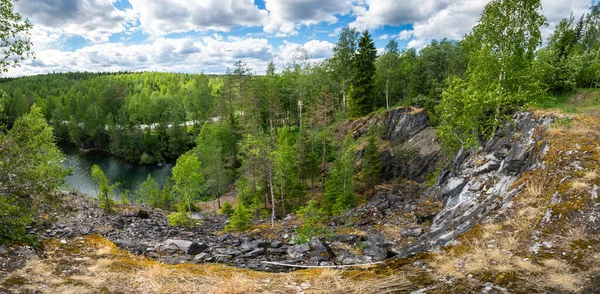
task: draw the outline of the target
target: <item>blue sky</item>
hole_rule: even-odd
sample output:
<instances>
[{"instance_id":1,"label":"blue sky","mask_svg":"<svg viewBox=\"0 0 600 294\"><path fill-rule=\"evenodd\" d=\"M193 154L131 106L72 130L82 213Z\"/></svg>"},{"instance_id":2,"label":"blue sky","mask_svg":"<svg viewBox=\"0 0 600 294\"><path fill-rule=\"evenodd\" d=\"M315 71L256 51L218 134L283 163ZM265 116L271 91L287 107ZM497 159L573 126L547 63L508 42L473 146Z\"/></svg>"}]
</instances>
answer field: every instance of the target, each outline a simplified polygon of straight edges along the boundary
<instances>
[{"instance_id":1,"label":"blue sky","mask_svg":"<svg viewBox=\"0 0 600 294\"><path fill-rule=\"evenodd\" d=\"M143 71L224 73L236 60L242 60L258 74L263 73L268 63L273 61L279 69L290 63L300 51L307 52L310 62L317 62L329 57L342 29L348 27L370 31L378 48L383 48L391 38L397 40L402 48L421 48L434 39L458 39L473 28L488 1L484 0L19 0L15 8L35 25L31 33L37 60L27 60L18 68L12 69L5 75L12 76L30 75L51 72L82 71ZM558 22L572 12L576 15L583 13L593 4L593 0L542 0L543 12L548 18L549 27L543 30L546 37Z\"/></svg>"}]
</instances>

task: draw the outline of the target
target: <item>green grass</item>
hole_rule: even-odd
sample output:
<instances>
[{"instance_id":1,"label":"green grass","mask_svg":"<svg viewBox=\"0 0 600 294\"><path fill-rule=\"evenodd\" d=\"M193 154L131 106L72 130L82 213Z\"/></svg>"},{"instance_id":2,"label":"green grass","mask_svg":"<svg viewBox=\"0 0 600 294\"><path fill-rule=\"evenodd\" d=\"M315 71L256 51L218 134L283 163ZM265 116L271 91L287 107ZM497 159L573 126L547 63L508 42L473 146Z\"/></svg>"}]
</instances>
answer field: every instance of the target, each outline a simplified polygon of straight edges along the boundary
<instances>
[{"instance_id":1,"label":"green grass","mask_svg":"<svg viewBox=\"0 0 600 294\"><path fill-rule=\"evenodd\" d=\"M534 108L543 109L559 109L566 113L576 113L600 111L600 89L579 89L573 92L557 94L546 96L535 101L531 104Z\"/></svg>"}]
</instances>

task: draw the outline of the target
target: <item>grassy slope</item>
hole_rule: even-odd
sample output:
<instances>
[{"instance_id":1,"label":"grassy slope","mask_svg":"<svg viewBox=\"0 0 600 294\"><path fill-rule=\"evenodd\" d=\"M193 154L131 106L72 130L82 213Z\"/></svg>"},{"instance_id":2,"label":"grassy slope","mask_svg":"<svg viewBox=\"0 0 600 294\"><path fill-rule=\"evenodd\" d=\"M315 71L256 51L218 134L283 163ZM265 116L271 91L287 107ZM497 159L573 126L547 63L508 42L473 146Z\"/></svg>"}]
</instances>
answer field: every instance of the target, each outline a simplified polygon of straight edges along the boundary
<instances>
[{"instance_id":1,"label":"grassy slope","mask_svg":"<svg viewBox=\"0 0 600 294\"><path fill-rule=\"evenodd\" d=\"M599 290L593 288L600 273L600 233L595 224L600 218L600 198L594 197L600 183L600 91L583 90L577 94L539 103L531 109L540 115L551 113L558 118L557 123L545 131L550 148L544 158L544 167L528 172L516 185L524 184L526 188L513 200L512 205L491 216L487 220L459 238L460 245L434 253L424 254L410 259L394 260L375 268L345 270L313 269L284 274L261 273L219 265L165 265L118 250L113 244L98 236L92 236L71 240L66 244L54 241L44 243L48 258L31 260L26 267L0 279L0 289L9 288L17 293L38 290L44 293L297 293L366 293L407 292L428 287L428 293L461 293L478 292L492 284L496 291L507 289L511 292L544 293L592 292Z\"/></svg>"}]
</instances>

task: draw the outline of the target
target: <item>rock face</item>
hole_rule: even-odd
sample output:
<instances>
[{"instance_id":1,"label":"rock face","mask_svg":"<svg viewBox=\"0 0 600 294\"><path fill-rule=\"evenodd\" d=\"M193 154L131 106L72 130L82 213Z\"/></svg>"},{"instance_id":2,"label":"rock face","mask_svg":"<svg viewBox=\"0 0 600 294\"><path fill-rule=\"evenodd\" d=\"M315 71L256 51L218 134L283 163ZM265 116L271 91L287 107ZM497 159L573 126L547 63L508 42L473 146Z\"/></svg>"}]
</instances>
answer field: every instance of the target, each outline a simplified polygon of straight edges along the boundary
<instances>
[{"instance_id":1,"label":"rock face","mask_svg":"<svg viewBox=\"0 0 600 294\"><path fill-rule=\"evenodd\" d=\"M410 107L391 109L383 114L373 114L352 122L350 128L352 133L355 138L368 135L370 129L374 126L379 126L383 129L379 134L381 140L389 141L389 146L384 149L381 156L382 160L382 176L384 180L400 177L419 182L423 182L428 174L436 169L440 147L435 138L435 131L430 125L425 110ZM358 155L357 160L363 157L362 150Z\"/></svg>"},{"instance_id":2,"label":"rock face","mask_svg":"<svg viewBox=\"0 0 600 294\"><path fill-rule=\"evenodd\" d=\"M518 113L513 117L514 122L508 124L477 153L462 150L456 155L448 168L440 174L437 180L437 192L438 198L444 201L443 210L435 216L429 232L421 235L417 241L399 250L398 255L402 257L414 254L446 244L462 233L468 230L484 218L490 212L500 207L509 201L518 193L522 186L512 186L519 179L522 173L533 167L540 158L546 144L541 137L541 129L552 122L552 118L536 118L530 113Z\"/></svg>"}]
</instances>

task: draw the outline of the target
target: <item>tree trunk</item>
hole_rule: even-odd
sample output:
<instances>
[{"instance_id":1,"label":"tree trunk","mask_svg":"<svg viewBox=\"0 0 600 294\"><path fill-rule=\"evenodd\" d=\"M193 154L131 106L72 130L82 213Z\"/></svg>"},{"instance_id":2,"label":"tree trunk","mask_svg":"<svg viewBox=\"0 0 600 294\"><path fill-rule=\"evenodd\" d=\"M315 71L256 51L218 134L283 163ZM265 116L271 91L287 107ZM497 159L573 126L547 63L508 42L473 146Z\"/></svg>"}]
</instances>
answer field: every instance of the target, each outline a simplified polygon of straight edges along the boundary
<instances>
[{"instance_id":1,"label":"tree trunk","mask_svg":"<svg viewBox=\"0 0 600 294\"><path fill-rule=\"evenodd\" d=\"M389 109L390 105L389 104L389 86L390 78L389 69L388 72L386 82L386 109Z\"/></svg>"},{"instance_id":2,"label":"tree trunk","mask_svg":"<svg viewBox=\"0 0 600 294\"><path fill-rule=\"evenodd\" d=\"M272 169L270 166L268 169L269 182L271 197L272 213L271 220L272 228L274 228L274 223L276 214L275 213L275 198L273 189L272 178Z\"/></svg>"}]
</instances>

